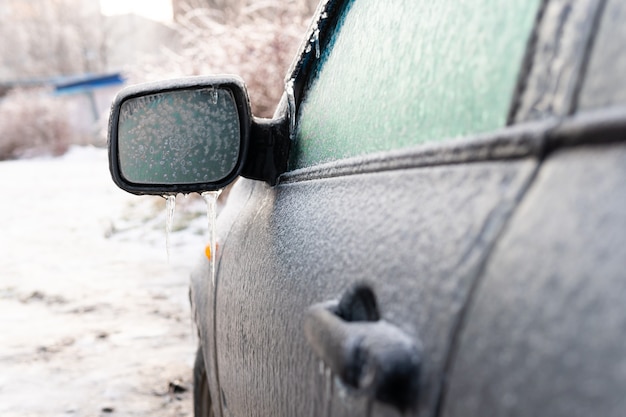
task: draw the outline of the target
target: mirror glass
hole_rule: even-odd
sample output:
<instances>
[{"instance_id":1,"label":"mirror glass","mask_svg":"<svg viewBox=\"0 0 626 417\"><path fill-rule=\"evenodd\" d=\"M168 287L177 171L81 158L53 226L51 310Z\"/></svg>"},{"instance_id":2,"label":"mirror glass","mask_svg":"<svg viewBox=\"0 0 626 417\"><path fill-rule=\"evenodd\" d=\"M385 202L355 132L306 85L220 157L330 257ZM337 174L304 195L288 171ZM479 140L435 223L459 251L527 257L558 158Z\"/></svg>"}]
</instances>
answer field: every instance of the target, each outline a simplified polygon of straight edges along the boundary
<instances>
[{"instance_id":1,"label":"mirror glass","mask_svg":"<svg viewBox=\"0 0 626 417\"><path fill-rule=\"evenodd\" d=\"M241 129L238 111L234 96L227 88L203 88L162 92L129 99L122 104L120 109L118 129L118 155L121 174L126 180L139 184L191 184L217 182L228 176L235 168L239 159L241 140Z\"/></svg>"}]
</instances>

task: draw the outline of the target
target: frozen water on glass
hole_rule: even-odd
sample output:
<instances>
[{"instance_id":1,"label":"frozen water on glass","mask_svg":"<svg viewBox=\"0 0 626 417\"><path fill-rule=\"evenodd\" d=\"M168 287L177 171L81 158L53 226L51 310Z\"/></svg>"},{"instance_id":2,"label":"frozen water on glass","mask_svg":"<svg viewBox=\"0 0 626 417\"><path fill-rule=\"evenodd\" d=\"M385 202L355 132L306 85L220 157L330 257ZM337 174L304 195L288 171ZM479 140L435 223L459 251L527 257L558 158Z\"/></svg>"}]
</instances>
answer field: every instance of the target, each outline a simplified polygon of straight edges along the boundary
<instances>
[{"instance_id":1,"label":"frozen water on glass","mask_svg":"<svg viewBox=\"0 0 626 417\"><path fill-rule=\"evenodd\" d=\"M125 178L132 182L147 184L193 184L219 181L230 174L239 160L241 129L236 101L232 93L228 89L208 88L161 93L126 100L121 106L119 126L119 148L120 168Z\"/></svg>"}]
</instances>

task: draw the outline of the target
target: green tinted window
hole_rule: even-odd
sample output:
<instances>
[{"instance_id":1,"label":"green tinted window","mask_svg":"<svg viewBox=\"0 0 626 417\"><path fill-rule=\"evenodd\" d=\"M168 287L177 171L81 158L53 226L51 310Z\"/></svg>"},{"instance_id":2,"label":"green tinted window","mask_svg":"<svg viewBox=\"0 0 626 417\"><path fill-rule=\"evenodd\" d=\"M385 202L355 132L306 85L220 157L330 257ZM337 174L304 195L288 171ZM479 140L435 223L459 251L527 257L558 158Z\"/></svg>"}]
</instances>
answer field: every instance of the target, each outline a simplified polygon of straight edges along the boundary
<instances>
[{"instance_id":1,"label":"green tinted window","mask_svg":"<svg viewBox=\"0 0 626 417\"><path fill-rule=\"evenodd\" d=\"M319 67L300 106L298 126L291 167L298 168L371 152L405 147L421 143L492 130L504 126L526 45L540 0L354 0L349 3L332 40L321 56Z\"/></svg>"}]
</instances>

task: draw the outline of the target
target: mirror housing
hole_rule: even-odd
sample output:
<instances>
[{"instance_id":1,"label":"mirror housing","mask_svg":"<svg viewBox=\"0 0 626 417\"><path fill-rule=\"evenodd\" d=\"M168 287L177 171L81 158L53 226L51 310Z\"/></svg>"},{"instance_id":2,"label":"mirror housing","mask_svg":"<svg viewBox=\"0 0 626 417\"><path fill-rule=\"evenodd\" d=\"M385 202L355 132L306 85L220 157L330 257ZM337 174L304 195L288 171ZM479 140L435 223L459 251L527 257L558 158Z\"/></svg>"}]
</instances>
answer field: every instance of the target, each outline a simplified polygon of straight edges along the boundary
<instances>
[{"instance_id":1,"label":"mirror housing","mask_svg":"<svg viewBox=\"0 0 626 417\"><path fill-rule=\"evenodd\" d=\"M218 190L225 187L241 174L247 159L253 122L248 95L243 80L235 76L202 76L150 83L128 87L119 92L113 103L110 116L108 133L110 170L114 181L120 188L135 194L164 195Z\"/></svg>"}]
</instances>

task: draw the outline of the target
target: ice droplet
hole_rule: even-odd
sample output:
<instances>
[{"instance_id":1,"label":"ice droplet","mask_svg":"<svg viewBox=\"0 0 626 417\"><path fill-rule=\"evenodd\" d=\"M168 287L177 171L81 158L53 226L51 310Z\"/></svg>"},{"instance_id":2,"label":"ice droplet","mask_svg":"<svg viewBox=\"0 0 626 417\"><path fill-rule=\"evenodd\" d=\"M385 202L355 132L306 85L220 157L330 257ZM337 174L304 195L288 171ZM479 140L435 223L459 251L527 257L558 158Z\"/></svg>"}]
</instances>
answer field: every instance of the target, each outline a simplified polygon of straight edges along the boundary
<instances>
[{"instance_id":1,"label":"ice droplet","mask_svg":"<svg viewBox=\"0 0 626 417\"><path fill-rule=\"evenodd\" d=\"M170 236L172 228L175 211L176 203L176 195L167 195L163 196L166 200L166 222L165 226L166 236L166 249L168 260L169 262L170 256Z\"/></svg>"},{"instance_id":2,"label":"ice droplet","mask_svg":"<svg viewBox=\"0 0 626 417\"><path fill-rule=\"evenodd\" d=\"M288 108L289 114L289 122L290 126L289 131L290 140L293 141L295 138L296 113L296 108L294 86L294 79L289 79L285 84L285 91L287 95Z\"/></svg>"},{"instance_id":3,"label":"ice droplet","mask_svg":"<svg viewBox=\"0 0 626 417\"><path fill-rule=\"evenodd\" d=\"M316 59L319 59L320 57L320 45L319 38L320 32L319 28L316 28L313 34L313 40L315 47L315 53Z\"/></svg>"},{"instance_id":4,"label":"ice droplet","mask_svg":"<svg viewBox=\"0 0 626 417\"><path fill-rule=\"evenodd\" d=\"M213 88L210 91L212 104L217 104L218 100L218 93L217 89Z\"/></svg>"},{"instance_id":5,"label":"ice droplet","mask_svg":"<svg viewBox=\"0 0 626 417\"><path fill-rule=\"evenodd\" d=\"M217 191L209 191L201 194L207 205L207 216L209 231L209 244L206 250L207 257L209 261L209 265L212 284L215 288L215 263L217 254L216 233L217 203L218 198L221 193L221 189Z\"/></svg>"}]
</instances>

